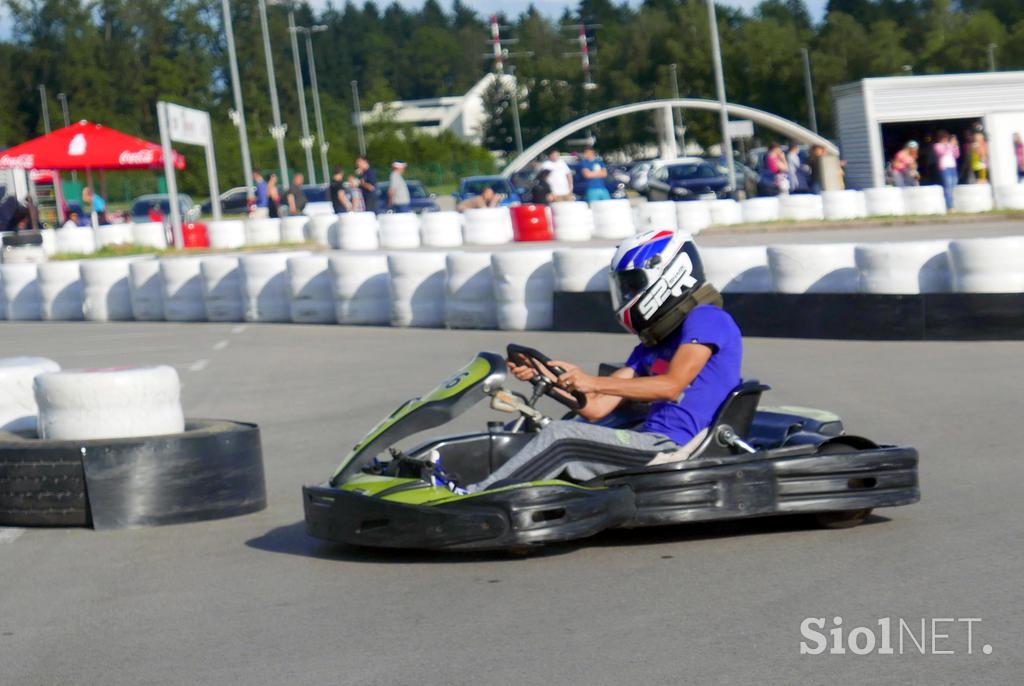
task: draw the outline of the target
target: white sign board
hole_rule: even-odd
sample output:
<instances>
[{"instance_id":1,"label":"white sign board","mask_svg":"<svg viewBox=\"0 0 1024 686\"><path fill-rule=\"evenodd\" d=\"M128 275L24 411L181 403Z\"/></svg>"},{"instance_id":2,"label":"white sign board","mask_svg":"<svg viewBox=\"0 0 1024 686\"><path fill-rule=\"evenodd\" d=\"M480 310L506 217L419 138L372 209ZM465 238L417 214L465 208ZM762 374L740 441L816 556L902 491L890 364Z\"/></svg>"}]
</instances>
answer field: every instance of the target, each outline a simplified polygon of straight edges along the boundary
<instances>
[{"instance_id":1,"label":"white sign board","mask_svg":"<svg viewBox=\"0 0 1024 686\"><path fill-rule=\"evenodd\" d=\"M728 130L731 138L752 138L754 134L754 126L752 120L730 120L728 123Z\"/></svg>"},{"instance_id":2,"label":"white sign board","mask_svg":"<svg viewBox=\"0 0 1024 686\"><path fill-rule=\"evenodd\" d=\"M207 170L213 218L218 221L221 217L221 208L209 113L161 101L156 104L164 162L164 169L170 208L170 218L176 247L183 248L182 218L179 205L173 158L172 141L203 146L206 154Z\"/></svg>"},{"instance_id":3,"label":"white sign board","mask_svg":"<svg viewBox=\"0 0 1024 686\"><path fill-rule=\"evenodd\" d=\"M166 107L168 124L170 137L172 141L202 146L206 146L211 143L210 118L207 112L189 108L174 104L167 103Z\"/></svg>"}]
</instances>

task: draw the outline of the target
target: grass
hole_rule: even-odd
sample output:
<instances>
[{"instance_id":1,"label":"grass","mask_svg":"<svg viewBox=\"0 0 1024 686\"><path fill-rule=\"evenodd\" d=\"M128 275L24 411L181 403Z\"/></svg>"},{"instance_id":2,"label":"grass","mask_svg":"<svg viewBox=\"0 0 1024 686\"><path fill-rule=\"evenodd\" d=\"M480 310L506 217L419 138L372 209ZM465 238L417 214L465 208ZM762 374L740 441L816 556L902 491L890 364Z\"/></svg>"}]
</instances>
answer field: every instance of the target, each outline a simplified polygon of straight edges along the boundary
<instances>
[{"instance_id":1,"label":"grass","mask_svg":"<svg viewBox=\"0 0 1024 686\"><path fill-rule=\"evenodd\" d=\"M106 246L91 254L57 254L50 257L50 261L85 260L150 255L157 257L192 256L212 254L274 252L285 250L323 250L322 246L314 243L302 242L255 246L246 246L239 248L225 248L221 249L203 248L178 249L174 248L158 249L150 247L122 244Z\"/></svg>"}]
</instances>

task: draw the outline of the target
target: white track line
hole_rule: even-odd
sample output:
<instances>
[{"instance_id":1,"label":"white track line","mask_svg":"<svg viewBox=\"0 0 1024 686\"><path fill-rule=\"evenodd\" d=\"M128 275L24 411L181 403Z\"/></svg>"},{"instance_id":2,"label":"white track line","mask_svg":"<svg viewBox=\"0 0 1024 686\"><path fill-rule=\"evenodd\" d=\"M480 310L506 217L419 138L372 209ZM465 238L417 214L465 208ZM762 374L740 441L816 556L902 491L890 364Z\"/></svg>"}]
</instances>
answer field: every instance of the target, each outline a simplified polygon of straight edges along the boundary
<instances>
[{"instance_id":1,"label":"white track line","mask_svg":"<svg viewBox=\"0 0 1024 686\"><path fill-rule=\"evenodd\" d=\"M241 334L247 329L247 325L238 325L232 328L230 331L231 334Z\"/></svg>"},{"instance_id":2,"label":"white track line","mask_svg":"<svg viewBox=\"0 0 1024 686\"><path fill-rule=\"evenodd\" d=\"M22 528L6 527L0 527L0 544L10 544L15 542L26 530Z\"/></svg>"},{"instance_id":3,"label":"white track line","mask_svg":"<svg viewBox=\"0 0 1024 686\"><path fill-rule=\"evenodd\" d=\"M209 359L200 359L189 366L189 371L194 372L201 372L206 368L209 363Z\"/></svg>"},{"instance_id":4,"label":"white track line","mask_svg":"<svg viewBox=\"0 0 1024 686\"><path fill-rule=\"evenodd\" d=\"M215 343L213 346L213 351L219 351L225 349L229 344L229 340L225 339Z\"/></svg>"}]
</instances>

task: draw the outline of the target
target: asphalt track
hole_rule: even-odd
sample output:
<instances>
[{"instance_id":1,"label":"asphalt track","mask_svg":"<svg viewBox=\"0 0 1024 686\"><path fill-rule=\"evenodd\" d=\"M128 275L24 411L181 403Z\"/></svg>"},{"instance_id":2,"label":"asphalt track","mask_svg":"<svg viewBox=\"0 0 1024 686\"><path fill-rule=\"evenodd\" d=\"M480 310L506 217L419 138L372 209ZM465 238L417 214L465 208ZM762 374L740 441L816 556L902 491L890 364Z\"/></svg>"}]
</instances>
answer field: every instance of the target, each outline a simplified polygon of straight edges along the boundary
<instances>
[{"instance_id":1,"label":"asphalt track","mask_svg":"<svg viewBox=\"0 0 1024 686\"><path fill-rule=\"evenodd\" d=\"M885 343L748 339L744 373L775 385L767 401L830 408L844 415L848 429L885 441L914 443L921 451L922 503L880 512L863 527L823 532L789 519L616 532L526 558L369 552L318 543L303 533L300 485L324 479L345 447L404 398L423 392L482 349L500 351L511 338L586 365L624 357L631 340L625 335L429 331L283 325L17 323L0 323L3 354L42 354L67 367L170 363L181 372L187 415L255 420L263 429L270 507L261 513L224 521L126 531L0 529L0 683L20 686L187 684L338 684L395 686L405 684L968 684L1019 684L1024 623L1022 466L1020 440L1023 343ZM903 655L799 655L800 623L809 617L838 617L848 629L892 616L919 627L921 618L981 618L973 627L973 654L968 656L963 624L939 624L937 647L956 654L921 656L911 643Z\"/></svg>"}]
</instances>

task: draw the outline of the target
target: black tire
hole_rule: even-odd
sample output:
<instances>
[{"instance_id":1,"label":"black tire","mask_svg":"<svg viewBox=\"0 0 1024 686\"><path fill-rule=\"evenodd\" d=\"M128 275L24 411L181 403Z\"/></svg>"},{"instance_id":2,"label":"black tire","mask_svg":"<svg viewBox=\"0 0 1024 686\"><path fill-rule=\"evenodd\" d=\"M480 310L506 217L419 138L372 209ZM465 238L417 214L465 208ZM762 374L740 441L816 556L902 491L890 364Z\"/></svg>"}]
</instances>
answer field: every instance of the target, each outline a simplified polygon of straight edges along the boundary
<instances>
[{"instance_id":1,"label":"black tire","mask_svg":"<svg viewBox=\"0 0 1024 686\"><path fill-rule=\"evenodd\" d=\"M863 523L872 511L872 507L854 510L829 512L814 514L814 520L819 527L832 530L853 528ZM858 452L857 448L846 444L833 442L825 444L819 448L818 454L846 454Z\"/></svg>"},{"instance_id":2,"label":"black tire","mask_svg":"<svg viewBox=\"0 0 1024 686\"><path fill-rule=\"evenodd\" d=\"M41 452L30 448L32 440L21 434L0 431L0 525L15 526L88 526L91 521L86 494L84 471L80 456L63 452Z\"/></svg>"}]
</instances>

